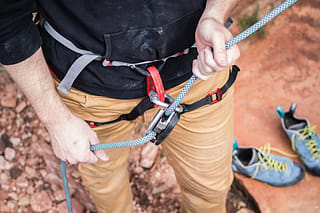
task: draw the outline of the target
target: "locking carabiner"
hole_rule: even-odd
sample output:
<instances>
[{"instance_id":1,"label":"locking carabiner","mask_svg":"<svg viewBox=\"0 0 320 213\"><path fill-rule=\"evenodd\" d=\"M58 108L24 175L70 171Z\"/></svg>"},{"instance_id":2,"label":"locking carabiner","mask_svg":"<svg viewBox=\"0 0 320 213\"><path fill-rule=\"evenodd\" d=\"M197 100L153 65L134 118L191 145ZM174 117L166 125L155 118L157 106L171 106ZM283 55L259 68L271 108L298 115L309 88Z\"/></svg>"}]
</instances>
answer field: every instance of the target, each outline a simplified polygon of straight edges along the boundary
<instances>
[{"instance_id":1,"label":"locking carabiner","mask_svg":"<svg viewBox=\"0 0 320 213\"><path fill-rule=\"evenodd\" d=\"M166 99L164 100L169 101L169 103L160 101L157 96L157 95L154 91L150 91L149 95L151 102L152 102L164 108L160 109L156 114L152 120L145 133L147 135L155 131L156 135L153 139L149 140L157 145L161 144L170 133L176 125L180 118L180 114L183 110L182 106L178 105L176 109L169 115L165 115L166 110L174 100L170 95L166 94L165 95Z\"/></svg>"}]
</instances>

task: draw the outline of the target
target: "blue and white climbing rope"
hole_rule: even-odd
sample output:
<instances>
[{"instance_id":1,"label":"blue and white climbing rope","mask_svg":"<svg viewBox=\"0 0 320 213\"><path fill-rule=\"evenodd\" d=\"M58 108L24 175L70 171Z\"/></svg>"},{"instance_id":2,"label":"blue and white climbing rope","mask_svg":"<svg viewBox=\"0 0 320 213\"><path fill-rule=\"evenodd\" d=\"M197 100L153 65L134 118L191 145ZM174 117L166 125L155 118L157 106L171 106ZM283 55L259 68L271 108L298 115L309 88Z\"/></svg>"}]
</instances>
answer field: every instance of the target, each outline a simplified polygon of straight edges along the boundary
<instances>
[{"instance_id":1,"label":"blue and white climbing rope","mask_svg":"<svg viewBox=\"0 0 320 213\"><path fill-rule=\"evenodd\" d=\"M253 25L226 43L226 49L227 49L245 39L278 15L296 2L298 0L287 0L274 9L268 14ZM134 140L129 141L112 143L93 145L90 146L90 150L93 151L105 149L109 149L126 147L139 145L148 142L156 136L156 133L153 131L144 137ZM192 86L197 79L196 75L192 75L178 96L172 104L166 109L165 114L168 116L173 113ZM72 213L72 207L66 171L66 162L61 160L61 169L64 187L68 209L68 213Z\"/></svg>"}]
</instances>

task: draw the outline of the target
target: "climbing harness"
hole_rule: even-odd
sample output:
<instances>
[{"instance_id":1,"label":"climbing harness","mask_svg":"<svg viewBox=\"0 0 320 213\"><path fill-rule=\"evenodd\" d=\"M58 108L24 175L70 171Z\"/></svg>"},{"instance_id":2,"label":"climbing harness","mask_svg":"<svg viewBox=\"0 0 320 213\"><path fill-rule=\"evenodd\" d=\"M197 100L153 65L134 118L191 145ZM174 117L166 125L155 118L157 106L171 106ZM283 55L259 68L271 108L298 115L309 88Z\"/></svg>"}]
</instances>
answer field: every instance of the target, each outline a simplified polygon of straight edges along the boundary
<instances>
[{"instance_id":1,"label":"climbing harness","mask_svg":"<svg viewBox=\"0 0 320 213\"><path fill-rule=\"evenodd\" d=\"M138 145L143 144L149 141L152 141L157 144L160 144L163 140L172 130L174 126L179 120L179 114L183 112L183 108L180 103L190 89L197 78L195 75L192 75L176 99L174 100L167 96L168 102L159 101L158 104L162 102L166 108L158 112L151 123L144 137L134 140L112 143L93 145L89 146L91 151L106 149L118 148ZM43 26L54 38L59 37L58 41L74 51L82 55L73 63L65 77L61 82L59 89L68 94L73 82L84 67L94 60L101 60L102 57L90 51L84 50L77 47L58 33L45 21ZM287 0L274 9L262 19L226 43L226 50L246 38L282 12L296 2L298 0ZM72 207L66 172L66 162L61 160L61 169L67 204L69 213L72 213ZM214 92L210 97L214 94L218 99L211 102L214 103L221 100L223 92L221 88ZM139 111L138 106L144 104L148 105L148 99L144 99L130 112ZM135 67L140 64L134 64L118 62L113 61L112 64L118 63L124 66ZM171 57L176 57L176 53L174 56L170 56L160 61L164 61ZM159 60L155 61L141 62L145 64L155 62ZM130 117L130 113L122 117ZM73 69L75 71L68 72ZM121 115L117 120L120 119Z\"/></svg>"}]
</instances>

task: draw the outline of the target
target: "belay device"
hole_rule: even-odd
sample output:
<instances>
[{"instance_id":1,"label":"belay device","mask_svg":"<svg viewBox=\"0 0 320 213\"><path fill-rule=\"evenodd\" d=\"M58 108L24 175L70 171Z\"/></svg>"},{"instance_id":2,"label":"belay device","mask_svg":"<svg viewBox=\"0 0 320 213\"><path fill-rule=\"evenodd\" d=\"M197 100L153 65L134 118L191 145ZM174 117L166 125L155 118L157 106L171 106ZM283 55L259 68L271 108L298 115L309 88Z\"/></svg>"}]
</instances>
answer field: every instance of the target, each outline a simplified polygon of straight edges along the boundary
<instances>
[{"instance_id":1,"label":"belay device","mask_svg":"<svg viewBox=\"0 0 320 213\"><path fill-rule=\"evenodd\" d=\"M161 103L158 99L158 97L156 93L152 90L149 94L149 96L152 102L160 106L165 107L165 109L160 109L156 114L152 120L152 121L146 131L146 135L150 134L153 130L156 134L155 137L149 141L156 145L160 145L171 132L176 125L180 118L180 113L182 113L183 109L181 105L178 105L174 111L169 115L165 115L165 111L168 107L173 101L174 99L170 96L166 94L165 102L166 101L170 103L163 102Z\"/></svg>"}]
</instances>

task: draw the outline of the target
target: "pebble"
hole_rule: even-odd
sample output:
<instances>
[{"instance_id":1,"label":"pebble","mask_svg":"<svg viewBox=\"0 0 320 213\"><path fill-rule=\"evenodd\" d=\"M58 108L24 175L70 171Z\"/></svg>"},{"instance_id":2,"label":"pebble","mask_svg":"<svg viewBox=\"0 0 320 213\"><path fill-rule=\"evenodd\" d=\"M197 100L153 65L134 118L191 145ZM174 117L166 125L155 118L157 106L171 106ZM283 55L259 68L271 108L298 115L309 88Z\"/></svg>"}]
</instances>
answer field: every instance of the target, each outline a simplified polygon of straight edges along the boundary
<instances>
[{"instance_id":1,"label":"pebble","mask_svg":"<svg viewBox=\"0 0 320 213\"><path fill-rule=\"evenodd\" d=\"M66 199L64 190L58 190L54 192L54 200L58 202Z\"/></svg>"},{"instance_id":2,"label":"pebble","mask_svg":"<svg viewBox=\"0 0 320 213\"><path fill-rule=\"evenodd\" d=\"M4 152L5 156L5 159L9 161L12 161L15 157L16 153L15 150L9 147L8 147L4 149L6 150Z\"/></svg>"},{"instance_id":3,"label":"pebble","mask_svg":"<svg viewBox=\"0 0 320 213\"><path fill-rule=\"evenodd\" d=\"M30 195L26 194L28 195L25 195L19 199L18 204L20 206L26 206L30 204Z\"/></svg>"},{"instance_id":4,"label":"pebble","mask_svg":"<svg viewBox=\"0 0 320 213\"><path fill-rule=\"evenodd\" d=\"M31 196L31 207L33 211L37 212L41 212L49 210L52 206L52 202L49 196L47 191L41 191L37 193L36 193Z\"/></svg>"},{"instance_id":5,"label":"pebble","mask_svg":"<svg viewBox=\"0 0 320 213\"><path fill-rule=\"evenodd\" d=\"M8 183L9 179L7 174L3 172L3 173L0 174L0 184L7 183Z\"/></svg>"},{"instance_id":6,"label":"pebble","mask_svg":"<svg viewBox=\"0 0 320 213\"><path fill-rule=\"evenodd\" d=\"M144 169L142 167L138 166L139 167L134 168L134 172L135 174L139 174L143 173Z\"/></svg>"},{"instance_id":7,"label":"pebble","mask_svg":"<svg viewBox=\"0 0 320 213\"><path fill-rule=\"evenodd\" d=\"M84 210L84 206L77 200L72 198L71 200L72 204L72 208L73 212L83 212ZM67 204L65 200L64 202L63 202L59 204L58 204L57 208L58 212L63 213L68 213L67 206Z\"/></svg>"},{"instance_id":8,"label":"pebble","mask_svg":"<svg viewBox=\"0 0 320 213\"><path fill-rule=\"evenodd\" d=\"M10 189L10 185L8 184L1 184L1 189L5 191L8 191Z\"/></svg>"},{"instance_id":9,"label":"pebble","mask_svg":"<svg viewBox=\"0 0 320 213\"><path fill-rule=\"evenodd\" d=\"M23 171L19 168L18 167L14 167L9 170L10 176L11 178L16 179L21 175Z\"/></svg>"},{"instance_id":10,"label":"pebble","mask_svg":"<svg viewBox=\"0 0 320 213\"><path fill-rule=\"evenodd\" d=\"M25 171L30 178L35 177L37 177L37 173L36 170L28 166L26 168L25 166Z\"/></svg>"},{"instance_id":11,"label":"pebble","mask_svg":"<svg viewBox=\"0 0 320 213\"><path fill-rule=\"evenodd\" d=\"M23 176L19 176L21 177L18 177L16 181L16 185L22 188L27 188L28 186L28 180Z\"/></svg>"},{"instance_id":12,"label":"pebble","mask_svg":"<svg viewBox=\"0 0 320 213\"><path fill-rule=\"evenodd\" d=\"M17 146L23 141L21 139L16 137L12 137L11 139L10 137L10 140L13 146Z\"/></svg>"},{"instance_id":13,"label":"pebble","mask_svg":"<svg viewBox=\"0 0 320 213\"><path fill-rule=\"evenodd\" d=\"M27 106L27 102L25 101L21 101L16 107L15 109L17 113L21 113Z\"/></svg>"},{"instance_id":14,"label":"pebble","mask_svg":"<svg viewBox=\"0 0 320 213\"><path fill-rule=\"evenodd\" d=\"M16 207L16 202L12 201L8 201L6 205L9 209L15 209Z\"/></svg>"},{"instance_id":15,"label":"pebble","mask_svg":"<svg viewBox=\"0 0 320 213\"><path fill-rule=\"evenodd\" d=\"M0 156L0 170L3 169L4 170L8 170L12 168L13 164L7 161L2 157L4 156Z\"/></svg>"},{"instance_id":16,"label":"pebble","mask_svg":"<svg viewBox=\"0 0 320 213\"><path fill-rule=\"evenodd\" d=\"M140 166L144 168L151 168L154 163L156 157L158 152L158 147L151 143L148 143L144 145L141 151L141 155Z\"/></svg>"},{"instance_id":17,"label":"pebble","mask_svg":"<svg viewBox=\"0 0 320 213\"><path fill-rule=\"evenodd\" d=\"M16 105L16 97L10 96L5 96L1 98L1 105L4 107L10 108L14 108Z\"/></svg>"},{"instance_id":18,"label":"pebble","mask_svg":"<svg viewBox=\"0 0 320 213\"><path fill-rule=\"evenodd\" d=\"M7 195L12 199L17 201L18 199L18 195L16 193L12 192Z\"/></svg>"}]
</instances>

